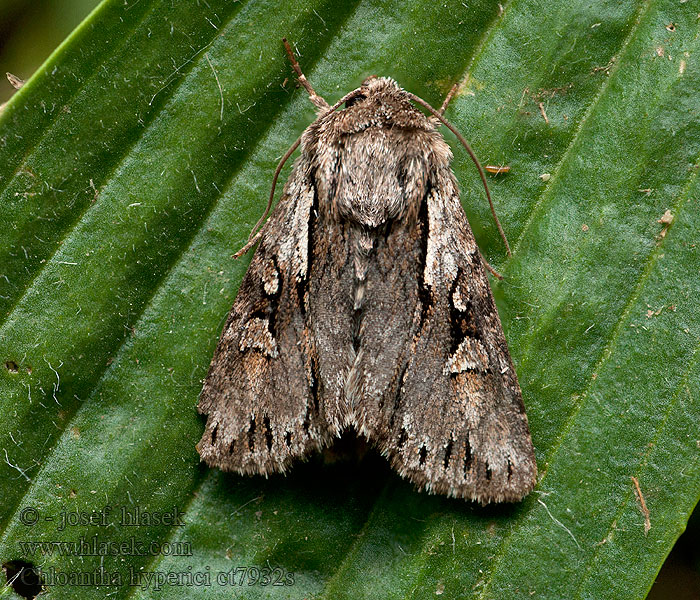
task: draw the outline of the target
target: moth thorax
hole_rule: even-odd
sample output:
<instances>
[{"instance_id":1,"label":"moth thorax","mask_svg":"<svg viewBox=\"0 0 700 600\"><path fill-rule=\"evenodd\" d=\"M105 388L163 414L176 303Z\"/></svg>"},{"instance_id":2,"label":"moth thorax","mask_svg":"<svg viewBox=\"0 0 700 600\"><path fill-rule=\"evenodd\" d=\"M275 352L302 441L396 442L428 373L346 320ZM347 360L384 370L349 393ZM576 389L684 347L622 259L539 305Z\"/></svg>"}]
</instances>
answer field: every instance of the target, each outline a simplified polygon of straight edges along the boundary
<instances>
[{"instance_id":1,"label":"moth thorax","mask_svg":"<svg viewBox=\"0 0 700 600\"><path fill-rule=\"evenodd\" d=\"M426 190L427 169L422 156L412 153L400 133L377 129L369 130L350 136L346 143L347 150L343 155L335 186L334 213L339 217L365 227L374 228L379 227L391 220L403 218L406 214L415 215Z\"/></svg>"}]
</instances>

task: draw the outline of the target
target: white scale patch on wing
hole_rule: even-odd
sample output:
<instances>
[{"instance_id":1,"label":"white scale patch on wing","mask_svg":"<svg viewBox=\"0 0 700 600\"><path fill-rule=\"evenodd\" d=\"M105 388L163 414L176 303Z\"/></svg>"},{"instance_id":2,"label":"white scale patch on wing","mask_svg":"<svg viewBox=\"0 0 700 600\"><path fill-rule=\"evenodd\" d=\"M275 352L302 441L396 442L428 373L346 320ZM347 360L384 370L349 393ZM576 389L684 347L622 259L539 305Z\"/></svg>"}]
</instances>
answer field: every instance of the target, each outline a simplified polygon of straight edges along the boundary
<instances>
[{"instance_id":1,"label":"white scale patch on wing","mask_svg":"<svg viewBox=\"0 0 700 600\"><path fill-rule=\"evenodd\" d=\"M461 290L461 285L457 284L455 288L454 292L452 296L452 301L455 308L460 311L465 312L467 309L468 294L465 296L462 289Z\"/></svg>"},{"instance_id":2,"label":"white scale patch on wing","mask_svg":"<svg viewBox=\"0 0 700 600\"><path fill-rule=\"evenodd\" d=\"M454 220L447 221L452 216L460 214L463 210L455 189L453 194L446 195L445 190L441 191L433 189L428 200L428 218L430 233L428 239L426 261L424 276L424 282L434 290L438 281L453 281L457 276L459 263L477 251L474 239L459 235L457 224ZM452 250L446 252L446 247Z\"/></svg>"},{"instance_id":3,"label":"white scale patch on wing","mask_svg":"<svg viewBox=\"0 0 700 600\"><path fill-rule=\"evenodd\" d=\"M250 349L254 349L262 351L269 357L274 358L278 357L278 350L276 342L270 333L267 320L259 318L251 318L245 325L241 334L239 345L241 352Z\"/></svg>"},{"instance_id":4,"label":"white scale patch on wing","mask_svg":"<svg viewBox=\"0 0 700 600\"><path fill-rule=\"evenodd\" d=\"M314 190L310 188L297 189L300 187L296 182L290 188L288 193L292 196L298 195L299 208L291 206L286 215L288 229L295 234L284 236L280 241L278 256L280 264L290 265L290 273L294 275L296 282L303 280L307 276L308 260L308 247L309 217L314 198Z\"/></svg>"},{"instance_id":5,"label":"white scale patch on wing","mask_svg":"<svg viewBox=\"0 0 700 600\"><path fill-rule=\"evenodd\" d=\"M276 294L279 288L279 275L274 263L270 258L265 263L262 273L262 278L265 294L272 295Z\"/></svg>"},{"instance_id":6,"label":"white scale patch on wing","mask_svg":"<svg viewBox=\"0 0 700 600\"><path fill-rule=\"evenodd\" d=\"M444 370L444 374L453 373L460 373L467 370L475 370L481 372L488 371L489 359L485 346L478 340L467 336L461 343L452 356L447 360Z\"/></svg>"}]
</instances>

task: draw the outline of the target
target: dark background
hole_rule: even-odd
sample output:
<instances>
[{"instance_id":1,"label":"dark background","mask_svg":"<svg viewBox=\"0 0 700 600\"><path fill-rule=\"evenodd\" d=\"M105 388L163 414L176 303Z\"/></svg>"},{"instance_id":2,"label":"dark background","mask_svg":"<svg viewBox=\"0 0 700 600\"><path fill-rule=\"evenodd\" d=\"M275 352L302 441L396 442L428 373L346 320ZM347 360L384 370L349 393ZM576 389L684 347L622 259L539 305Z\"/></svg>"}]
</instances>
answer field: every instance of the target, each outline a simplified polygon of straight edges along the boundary
<instances>
[{"instance_id":1,"label":"dark background","mask_svg":"<svg viewBox=\"0 0 700 600\"><path fill-rule=\"evenodd\" d=\"M0 104L6 102L15 90L7 80L5 73L9 72L23 79L27 79L46 59L71 32L98 4L98 0L0 0Z\"/></svg>"}]
</instances>

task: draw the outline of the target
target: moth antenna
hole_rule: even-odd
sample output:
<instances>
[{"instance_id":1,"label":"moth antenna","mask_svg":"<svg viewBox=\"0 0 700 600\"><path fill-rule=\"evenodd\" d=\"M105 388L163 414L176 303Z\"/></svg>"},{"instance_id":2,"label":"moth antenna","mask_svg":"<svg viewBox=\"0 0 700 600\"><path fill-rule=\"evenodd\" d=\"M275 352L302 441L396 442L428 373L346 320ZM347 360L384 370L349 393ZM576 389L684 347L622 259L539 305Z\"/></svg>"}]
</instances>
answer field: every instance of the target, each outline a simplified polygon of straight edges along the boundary
<instances>
[{"instance_id":1,"label":"moth antenna","mask_svg":"<svg viewBox=\"0 0 700 600\"><path fill-rule=\"evenodd\" d=\"M435 110L431 105L421 98L409 92L405 92L410 99L427 109L445 125L453 133L464 146L478 170L488 199L493 217L499 232L503 240L509 257L512 255L508 242L502 227L498 218L492 201L485 174L481 165L470 146L466 140L453 125L446 120L439 111Z\"/></svg>"},{"instance_id":2,"label":"moth antenna","mask_svg":"<svg viewBox=\"0 0 700 600\"><path fill-rule=\"evenodd\" d=\"M238 258L246 253L258 240L263 231L261 227L269 213L273 202L276 185L279 175L285 163L302 141L300 136L287 151L278 164L273 177L270 193L265 211L251 231L246 245L233 255L233 258Z\"/></svg>"},{"instance_id":3,"label":"moth antenna","mask_svg":"<svg viewBox=\"0 0 700 600\"><path fill-rule=\"evenodd\" d=\"M270 193L265 211L251 231L246 245L234 254L232 258L238 258L244 255L253 246L258 242L264 230L263 224L270 211L273 202L276 185L279 175L285 163L300 144L302 139L301 135L288 150L279 162L273 177ZM343 97L331 107L327 105L327 110L319 116L316 120L317 121L338 109L343 104L348 100L360 94L360 90L354 90Z\"/></svg>"},{"instance_id":4,"label":"moth antenna","mask_svg":"<svg viewBox=\"0 0 700 600\"><path fill-rule=\"evenodd\" d=\"M295 57L291 47L286 38L283 38L282 41L292 66L297 75L299 83L305 88L309 95L311 101L319 110L325 110L329 108L329 105L326 100L317 94L303 73Z\"/></svg>"},{"instance_id":5,"label":"moth antenna","mask_svg":"<svg viewBox=\"0 0 700 600\"><path fill-rule=\"evenodd\" d=\"M444 115L445 112L452 99L453 99L459 87L459 81L452 86L452 87L445 98L438 112L440 115Z\"/></svg>"}]
</instances>

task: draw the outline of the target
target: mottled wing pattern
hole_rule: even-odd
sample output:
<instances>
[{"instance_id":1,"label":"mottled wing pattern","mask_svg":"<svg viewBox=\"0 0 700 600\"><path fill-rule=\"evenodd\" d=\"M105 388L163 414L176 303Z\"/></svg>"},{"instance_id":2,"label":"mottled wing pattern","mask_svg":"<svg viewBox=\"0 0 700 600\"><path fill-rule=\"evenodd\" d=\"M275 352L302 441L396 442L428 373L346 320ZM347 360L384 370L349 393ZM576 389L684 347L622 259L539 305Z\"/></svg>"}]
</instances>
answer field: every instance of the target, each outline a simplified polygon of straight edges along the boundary
<instances>
[{"instance_id":1,"label":"mottled wing pattern","mask_svg":"<svg viewBox=\"0 0 700 600\"><path fill-rule=\"evenodd\" d=\"M412 107L405 93L391 79L369 78L344 110L323 115L305 131L300 157L253 257L223 331L199 401L198 410L208 415L206 429L197 449L209 465L248 474L284 471L292 460L322 446L351 426L375 444L403 477L432 492L486 502L519 500L535 486L536 466L520 389L479 252L459 200L456 181L449 167L452 154L430 120Z\"/></svg>"},{"instance_id":2,"label":"mottled wing pattern","mask_svg":"<svg viewBox=\"0 0 700 600\"><path fill-rule=\"evenodd\" d=\"M423 272L416 278L418 289L410 292L409 299L418 303L405 309L413 318L413 334L405 361L397 364L393 407L380 411L385 417L364 421L369 438L375 440L396 469L419 486L433 492L468 498L483 502L519 500L533 488L536 475L536 465L521 393L480 255L460 202L454 176L448 168L440 168L431 175L431 182L416 230L424 237Z\"/></svg>"},{"instance_id":3,"label":"mottled wing pattern","mask_svg":"<svg viewBox=\"0 0 700 600\"><path fill-rule=\"evenodd\" d=\"M315 216L316 193L307 164L300 160L267 224L265 232L244 277L223 331L201 393L198 410L208 416L205 432L197 447L202 459L212 466L248 474L284 471L292 460L322 446L329 436L327 425L318 411L318 375L315 363L316 350L307 323L310 248L309 235Z\"/></svg>"}]
</instances>

